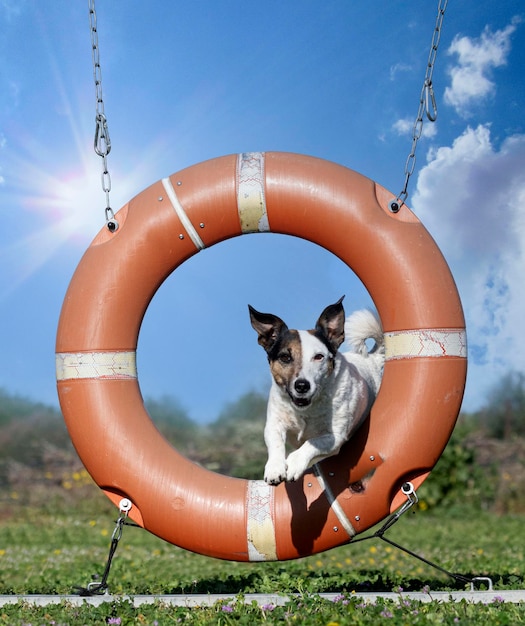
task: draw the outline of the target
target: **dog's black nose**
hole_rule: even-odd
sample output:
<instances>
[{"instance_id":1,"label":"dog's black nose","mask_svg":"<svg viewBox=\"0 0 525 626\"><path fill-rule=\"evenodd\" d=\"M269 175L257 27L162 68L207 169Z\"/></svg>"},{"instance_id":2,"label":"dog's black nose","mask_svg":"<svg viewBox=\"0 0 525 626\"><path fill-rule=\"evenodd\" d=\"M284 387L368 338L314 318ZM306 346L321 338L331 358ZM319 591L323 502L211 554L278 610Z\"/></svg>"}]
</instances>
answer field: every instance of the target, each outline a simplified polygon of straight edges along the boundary
<instances>
[{"instance_id":1,"label":"dog's black nose","mask_svg":"<svg viewBox=\"0 0 525 626\"><path fill-rule=\"evenodd\" d=\"M307 393L310 389L310 384L308 380L304 379L297 379L294 384L294 387L297 392L303 394L303 393Z\"/></svg>"}]
</instances>

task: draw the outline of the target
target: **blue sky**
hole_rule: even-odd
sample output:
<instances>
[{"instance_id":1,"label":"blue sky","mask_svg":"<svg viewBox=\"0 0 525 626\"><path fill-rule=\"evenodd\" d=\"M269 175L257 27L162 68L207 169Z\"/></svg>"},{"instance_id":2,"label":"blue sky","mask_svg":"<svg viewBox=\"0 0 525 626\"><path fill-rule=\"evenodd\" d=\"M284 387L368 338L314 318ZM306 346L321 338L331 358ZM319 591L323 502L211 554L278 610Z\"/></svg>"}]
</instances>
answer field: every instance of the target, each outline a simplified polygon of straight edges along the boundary
<instances>
[{"instance_id":1,"label":"blue sky","mask_svg":"<svg viewBox=\"0 0 525 626\"><path fill-rule=\"evenodd\" d=\"M97 13L104 100L112 142L109 164L112 182L111 205L116 209L153 182L194 163L229 153L278 150L308 154L340 163L370 177L397 194L403 186L404 170L438 6L429 1L268 0L264 2L196 0L192 2L97 0ZM67 286L82 253L103 224L105 201L100 182L100 160L93 151L95 103L87 2L66 0L0 0L0 388L55 405L54 346L58 317ZM469 369L464 408L473 411L482 405L491 386L509 369L525 371L522 322L525 312L525 127L524 122L525 8L521 0L449 0L434 76L439 121L425 124L407 201L435 238L450 265L462 296L469 336ZM346 266L331 254L303 240L271 234L245 236L202 251L177 270L161 288L147 311L140 336L138 358L140 386L145 397L174 396L195 420L212 421L226 405L250 389L265 390L270 382L265 357L248 322L247 305L282 316L292 327L310 328L324 307L346 293L346 310L372 305L367 292Z\"/></svg>"}]
</instances>

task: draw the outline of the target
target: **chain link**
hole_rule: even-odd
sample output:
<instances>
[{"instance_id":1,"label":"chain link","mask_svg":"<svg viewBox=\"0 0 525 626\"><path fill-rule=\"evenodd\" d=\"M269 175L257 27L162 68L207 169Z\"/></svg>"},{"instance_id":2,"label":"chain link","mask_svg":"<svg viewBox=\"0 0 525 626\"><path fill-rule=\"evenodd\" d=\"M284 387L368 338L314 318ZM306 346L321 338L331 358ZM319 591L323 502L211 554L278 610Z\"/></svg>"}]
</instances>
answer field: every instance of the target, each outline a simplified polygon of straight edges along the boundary
<instances>
[{"instance_id":1,"label":"chain link","mask_svg":"<svg viewBox=\"0 0 525 626\"><path fill-rule=\"evenodd\" d=\"M111 150L111 142L104 107L102 88L102 80L97 25L97 18L95 6L95 0L88 0L90 25L92 52L93 71L96 95L96 115L95 119L96 125L94 139L94 151L102 160L102 171L101 180L102 188L106 199L105 218L107 229L114 233L119 227L110 204L111 179L108 167L107 158Z\"/></svg>"},{"instance_id":2,"label":"chain link","mask_svg":"<svg viewBox=\"0 0 525 626\"><path fill-rule=\"evenodd\" d=\"M438 0L438 11L426 68L424 80L420 96L418 111L413 127L411 149L406 161L404 173L405 177L403 189L398 195L396 199L390 203L390 208L393 212L397 212L405 203L408 196L408 185L415 168L416 162L416 151L418 142L422 134L423 128L424 112L429 122L435 122L437 118L437 107L432 80L435 63L440 40L443 20L448 0Z\"/></svg>"}]
</instances>

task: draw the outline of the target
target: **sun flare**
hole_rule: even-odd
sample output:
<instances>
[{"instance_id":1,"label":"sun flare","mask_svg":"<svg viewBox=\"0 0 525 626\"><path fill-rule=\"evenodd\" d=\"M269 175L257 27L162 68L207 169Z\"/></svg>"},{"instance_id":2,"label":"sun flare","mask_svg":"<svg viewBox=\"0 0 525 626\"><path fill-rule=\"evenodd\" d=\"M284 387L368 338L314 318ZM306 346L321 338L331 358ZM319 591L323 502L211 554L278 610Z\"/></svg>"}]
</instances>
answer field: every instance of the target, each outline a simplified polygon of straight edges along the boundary
<instances>
[{"instance_id":1,"label":"sun flare","mask_svg":"<svg viewBox=\"0 0 525 626\"><path fill-rule=\"evenodd\" d=\"M101 184L101 162L95 154L80 155L73 166L61 167L45 157L45 149L33 143L23 157L18 157L15 164L16 175L8 178L10 202L23 210L16 215L7 215L8 227L14 234L9 243L0 249L0 259L3 267L9 268L0 285L0 296L3 297L28 279L64 245L83 248L88 246L99 230L105 226L106 199ZM137 180L130 174L122 177L116 172L114 176L118 184L118 193L112 193L110 198L115 212L136 193ZM49 170L34 164L49 163Z\"/></svg>"}]
</instances>

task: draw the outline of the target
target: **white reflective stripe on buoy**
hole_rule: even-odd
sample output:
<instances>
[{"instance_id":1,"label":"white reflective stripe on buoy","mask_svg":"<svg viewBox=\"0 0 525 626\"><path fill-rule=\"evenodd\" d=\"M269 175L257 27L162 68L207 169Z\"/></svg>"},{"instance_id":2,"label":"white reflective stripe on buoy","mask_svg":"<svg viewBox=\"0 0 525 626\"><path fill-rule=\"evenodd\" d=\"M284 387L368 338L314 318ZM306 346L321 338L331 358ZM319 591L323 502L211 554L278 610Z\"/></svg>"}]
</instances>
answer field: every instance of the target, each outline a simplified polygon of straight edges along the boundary
<instances>
[{"instance_id":1,"label":"white reflective stripe on buoy","mask_svg":"<svg viewBox=\"0 0 525 626\"><path fill-rule=\"evenodd\" d=\"M356 531L345 513L342 507L334 495L322 472L321 468L319 464L315 464L313 467L315 475L329 503L332 510L339 521L342 527L350 538L352 538L356 535ZM334 532L338 532L339 528L337 527L333 527Z\"/></svg>"},{"instance_id":2,"label":"white reflective stripe on buoy","mask_svg":"<svg viewBox=\"0 0 525 626\"><path fill-rule=\"evenodd\" d=\"M173 209L174 209L182 224L192 241L198 250L203 250L206 246L189 218L180 202L172 184L170 178L163 178L162 181L163 186L167 194Z\"/></svg>"},{"instance_id":3,"label":"white reflective stripe on buoy","mask_svg":"<svg viewBox=\"0 0 525 626\"><path fill-rule=\"evenodd\" d=\"M239 154L237 158L237 204L242 233L269 232L270 228L267 213L265 194L265 174L264 170L265 158L264 152L249 152Z\"/></svg>"},{"instance_id":4,"label":"white reflective stripe on buoy","mask_svg":"<svg viewBox=\"0 0 525 626\"><path fill-rule=\"evenodd\" d=\"M277 561L276 535L273 514L274 492L275 488L259 480L248 480L246 509L247 513L247 540L249 561Z\"/></svg>"},{"instance_id":5,"label":"white reflective stripe on buoy","mask_svg":"<svg viewBox=\"0 0 525 626\"><path fill-rule=\"evenodd\" d=\"M76 379L120 379L137 378L136 357L136 351L101 351L97 352L63 353L56 353L56 375L57 381Z\"/></svg>"},{"instance_id":6,"label":"white reflective stripe on buoy","mask_svg":"<svg viewBox=\"0 0 525 626\"><path fill-rule=\"evenodd\" d=\"M385 343L385 354L386 360L405 359L424 357L454 357L467 358L467 342L465 329L420 329L389 332L384 333Z\"/></svg>"}]
</instances>

